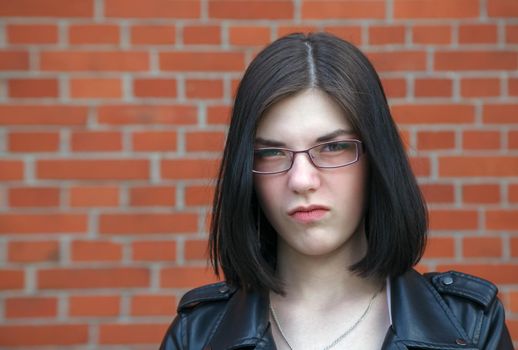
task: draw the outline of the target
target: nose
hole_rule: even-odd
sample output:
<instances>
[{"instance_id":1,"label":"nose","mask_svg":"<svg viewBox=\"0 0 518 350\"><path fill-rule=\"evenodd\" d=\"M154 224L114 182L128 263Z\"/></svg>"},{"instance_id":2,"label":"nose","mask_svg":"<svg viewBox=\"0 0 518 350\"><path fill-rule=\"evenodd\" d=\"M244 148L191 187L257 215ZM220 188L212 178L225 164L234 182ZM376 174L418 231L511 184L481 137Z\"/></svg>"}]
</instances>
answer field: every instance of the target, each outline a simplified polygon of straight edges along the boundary
<instances>
[{"instance_id":1,"label":"nose","mask_svg":"<svg viewBox=\"0 0 518 350\"><path fill-rule=\"evenodd\" d=\"M319 169L317 169L311 161L308 153L299 153L294 155L294 159L293 164L288 173L289 178L288 183L288 187L293 191L297 193L305 193L315 191L320 185L320 180Z\"/></svg>"}]
</instances>

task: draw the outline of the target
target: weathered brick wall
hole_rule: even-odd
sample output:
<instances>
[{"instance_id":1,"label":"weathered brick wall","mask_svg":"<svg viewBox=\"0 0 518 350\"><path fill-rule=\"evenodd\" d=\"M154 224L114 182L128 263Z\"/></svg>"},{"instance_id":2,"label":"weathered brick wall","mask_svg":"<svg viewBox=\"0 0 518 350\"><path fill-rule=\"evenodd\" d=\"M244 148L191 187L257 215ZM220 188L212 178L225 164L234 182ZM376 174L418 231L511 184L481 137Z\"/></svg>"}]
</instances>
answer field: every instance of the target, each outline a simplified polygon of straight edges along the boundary
<instances>
[{"instance_id":1,"label":"weathered brick wall","mask_svg":"<svg viewBox=\"0 0 518 350\"><path fill-rule=\"evenodd\" d=\"M234 91L244 68L263 45L288 32L327 30L356 43L369 55L381 74L396 119L406 141L413 165L429 204L432 236L420 270L443 270L454 268L483 276L498 284L514 339L518 342L518 0L265 0L0 0L0 289L0 349L35 346L39 349L155 349L174 313L175 304L186 289L214 280L205 268L205 244L210 200Z\"/></svg>"}]
</instances>

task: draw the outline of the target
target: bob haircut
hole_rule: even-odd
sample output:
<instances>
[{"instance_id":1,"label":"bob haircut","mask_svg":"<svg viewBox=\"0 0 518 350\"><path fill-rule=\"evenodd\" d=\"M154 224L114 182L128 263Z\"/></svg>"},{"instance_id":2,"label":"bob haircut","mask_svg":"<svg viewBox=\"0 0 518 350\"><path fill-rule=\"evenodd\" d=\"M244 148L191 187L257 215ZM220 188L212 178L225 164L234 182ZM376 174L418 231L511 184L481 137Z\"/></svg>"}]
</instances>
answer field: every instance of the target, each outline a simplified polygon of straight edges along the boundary
<instances>
[{"instance_id":1,"label":"bob haircut","mask_svg":"<svg viewBox=\"0 0 518 350\"><path fill-rule=\"evenodd\" d=\"M326 33L314 33L307 35L296 33L278 39L261 51L249 65L240 83L236 96L214 198L209 241L210 261L218 277L222 269L228 283L247 290L283 292L282 283L275 275L277 234L262 212L254 188L252 168L255 131L260 119L270 107L282 99L312 88L325 92L339 104L364 146L364 156L368 157L368 180L364 216L367 250L365 257L350 267L352 271L364 277L375 275L382 278L400 275L420 261L425 246L427 226L427 211L394 122L391 116L385 95L378 76L368 59L352 44Z\"/></svg>"}]
</instances>

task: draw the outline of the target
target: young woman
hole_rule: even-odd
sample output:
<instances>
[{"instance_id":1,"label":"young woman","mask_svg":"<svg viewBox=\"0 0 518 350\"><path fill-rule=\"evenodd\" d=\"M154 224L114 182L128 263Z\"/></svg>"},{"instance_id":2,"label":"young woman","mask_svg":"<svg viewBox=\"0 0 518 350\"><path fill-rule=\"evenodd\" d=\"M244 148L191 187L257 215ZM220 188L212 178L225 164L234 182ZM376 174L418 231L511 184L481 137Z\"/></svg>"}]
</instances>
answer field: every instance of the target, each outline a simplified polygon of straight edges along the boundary
<instances>
[{"instance_id":1,"label":"young woman","mask_svg":"<svg viewBox=\"0 0 518 350\"><path fill-rule=\"evenodd\" d=\"M329 34L319 33L307 35L295 34L279 39L264 49L250 64L238 89L215 196L210 237L211 259L216 273L224 272L225 281L189 291L180 301L177 315L163 341L161 349L395 349L513 349L504 321L504 310L496 297L497 289L491 282L457 272L421 275L411 268L419 261L424 248L427 226L426 209L393 121L377 74L365 56L354 46Z\"/></svg>"}]
</instances>

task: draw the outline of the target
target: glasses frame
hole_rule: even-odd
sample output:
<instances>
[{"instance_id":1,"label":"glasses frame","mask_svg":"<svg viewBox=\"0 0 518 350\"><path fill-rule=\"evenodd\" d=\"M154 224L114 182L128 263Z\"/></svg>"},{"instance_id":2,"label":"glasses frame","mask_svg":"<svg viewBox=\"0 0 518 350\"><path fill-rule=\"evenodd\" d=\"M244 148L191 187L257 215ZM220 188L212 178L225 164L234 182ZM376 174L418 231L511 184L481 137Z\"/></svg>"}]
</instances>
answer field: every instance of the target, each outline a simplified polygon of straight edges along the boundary
<instances>
[{"instance_id":1,"label":"glasses frame","mask_svg":"<svg viewBox=\"0 0 518 350\"><path fill-rule=\"evenodd\" d=\"M320 169L329 169L345 167L353 164L359 161L360 157L364 152L363 148L363 144L360 140L354 139L347 139L345 140L340 140L330 141L318 144L304 150L300 150L298 151L286 148L278 147L265 147L255 148L254 152L258 150L280 150L288 152L291 156L290 158L291 162L290 166L286 169L281 171L271 172L263 172L255 170L252 170L253 173L261 175L269 175L285 173L289 171L293 166L296 155L300 153L306 153L311 163L315 168ZM310 152L314 149L321 146L329 144L335 143L338 142L351 142L356 144L356 156L355 160L350 162L343 165L333 166L320 166L316 164Z\"/></svg>"}]
</instances>

